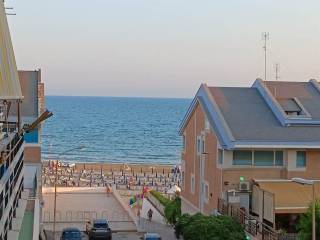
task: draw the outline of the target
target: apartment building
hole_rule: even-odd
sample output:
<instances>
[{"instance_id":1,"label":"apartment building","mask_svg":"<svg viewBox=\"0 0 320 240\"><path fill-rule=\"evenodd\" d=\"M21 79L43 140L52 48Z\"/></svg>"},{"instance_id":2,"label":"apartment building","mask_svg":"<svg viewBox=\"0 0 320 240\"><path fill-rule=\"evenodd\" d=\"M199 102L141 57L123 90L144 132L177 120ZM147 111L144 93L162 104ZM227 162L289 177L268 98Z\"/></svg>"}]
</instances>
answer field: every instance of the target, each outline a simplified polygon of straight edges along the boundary
<instances>
[{"instance_id":1,"label":"apartment building","mask_svg":"<svg viewBox=\"0 0 320 240\"><path fill-rule=\"evenodd\" d=\"M39 163L40 159L39 140L39 126L36 130L36 133L27 133L23 127L24 124L33 122L43 110L43 85L39 79L40 72L24 71L18 73L12 44L3 1L0 1L0 110L0 240L10 240L21 239L25 240L34 239L39 239L40 213L40 201L38 197L38 190L39 174L41 174L41 166L26 166L25 160L32 163L30 164Z\"/></svg>"},{"instance_id":2,"label":"apartment building","mask_svg":"<svg viewBox=\"0 0 320 240\"><path fill-rule=\"evenodd\" d=\"M320 185L317 181L320 177L320 85L315 79L307 82L296 82L264 81L257 79L251 87L212 87L202 84L191 104L181 124L180 131L183 140L182 161L182 212L194 213L215 214L217 210L219 199L223 200L240 207L248 213L258 216L260 220L275 226L284 216L291 220L296 221L299 214L306 211L312 199L312 188L294 183L291 178L297 177L315 180L316 195L320 197Z\"/></svg>"}]
</instances>

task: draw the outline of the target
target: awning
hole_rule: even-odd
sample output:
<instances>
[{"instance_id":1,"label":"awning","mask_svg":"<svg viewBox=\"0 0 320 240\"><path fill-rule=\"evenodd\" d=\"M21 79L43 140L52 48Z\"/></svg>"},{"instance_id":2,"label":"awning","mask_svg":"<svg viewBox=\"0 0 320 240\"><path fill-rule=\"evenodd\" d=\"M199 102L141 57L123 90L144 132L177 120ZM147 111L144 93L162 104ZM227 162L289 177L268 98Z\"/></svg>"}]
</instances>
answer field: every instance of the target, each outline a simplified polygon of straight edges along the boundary
<instances>
[{"instance_id":1,"label":"awning","mask_svg":"<svg viewBox=\"0 0 320 240\"><path fill-rule=\"evenodd\" d=\"M6 100L15 99L21 99L23 98L21 90L15 58L11 39L6 15L3 1L0 1L0 99L8 99Z\"/></svg>"},{"instance_id":2,"label":"awning","mask_svg":"<svg viewBox=\"0 0 320 240\"><path fill-rule=\"evenodd\" d=\"M313 193L311 185L303 185L293 182L290 180L281 180L267 181L269 180L262 181L256 180L255 182L261 190L271 193L274 197L274 209L275 213L302 213L306 212L309 206L312 201ZM315 181L315 197L320 200L320 181Z\"/></svg>"}]
</instances>

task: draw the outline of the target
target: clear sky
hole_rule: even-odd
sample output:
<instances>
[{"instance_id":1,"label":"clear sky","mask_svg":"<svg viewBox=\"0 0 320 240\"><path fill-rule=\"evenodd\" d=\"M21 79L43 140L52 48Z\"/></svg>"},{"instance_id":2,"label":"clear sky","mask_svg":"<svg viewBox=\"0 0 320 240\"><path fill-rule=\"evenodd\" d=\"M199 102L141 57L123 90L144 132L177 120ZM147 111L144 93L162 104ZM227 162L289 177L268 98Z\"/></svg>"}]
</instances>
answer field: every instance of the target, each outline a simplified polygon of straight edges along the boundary
<instances>
[{"instance_id":1,"label":"clear sky","mask_svg":"<svg viewBox=\"0 0 320 240\"><path fill-rule=\"evenodd\" d=\"M192 97L203 81L210 85L229 86L249 86L258 77L263 77L263 56L261 32L270 32L268 59L268 80L275 80L274 63L280 63L280 80L303 81L319 77L320 73L320 0L314 0L230 0L226 1L206 0L86 0L30 0L26 1L6 0L6 6L13 6L16 16L8 16L18 67L22 69L32 69L41 68L46 86L46 95L91 95L116 96L188 97Z\"/></svg>"}]
</instances>

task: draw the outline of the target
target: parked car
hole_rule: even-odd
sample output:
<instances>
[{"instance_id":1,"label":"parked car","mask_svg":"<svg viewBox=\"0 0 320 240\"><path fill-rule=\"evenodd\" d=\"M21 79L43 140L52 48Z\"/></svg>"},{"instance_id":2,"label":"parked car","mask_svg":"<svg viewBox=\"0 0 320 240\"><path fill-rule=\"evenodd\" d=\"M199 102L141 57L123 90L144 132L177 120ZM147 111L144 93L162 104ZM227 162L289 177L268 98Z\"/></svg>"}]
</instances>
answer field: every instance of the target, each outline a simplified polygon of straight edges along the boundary
<instances>
[{"instance_id":1,"label":"parked car","mask_svg":"<svg viewBox=\"0 0 320 240\"><path fill-rule=\"evenodd\" d=\"M70 228L72 227L63 229L62 234L60 239L63 240L82 240L82 235L79 229L75 228Z\"/></svg>"},{"instance_id":2,"label":"parked car","mask_svg":"<svg viewBox=\"0 0 320 240\"><path fill-rule=\"evenodd\" d=\"M88 228L87 226L87 230L89 237L90 240L96 240L100 239L107 240L112 240L112 232L109 226L109 224L107 220L105 219L95 219L95 221L94 219Z\"/></svg>"},{"instance_id":3,"label":"parked car","mask_svg":"<svg viewBox=\"0 0 320 240\"><path fill-rule=\"evenodd\" d=\"M142 237L139 238L142 240L160 240L162 239L160 235L156 233L147 233Z\"/></svg>"}]
</instances>

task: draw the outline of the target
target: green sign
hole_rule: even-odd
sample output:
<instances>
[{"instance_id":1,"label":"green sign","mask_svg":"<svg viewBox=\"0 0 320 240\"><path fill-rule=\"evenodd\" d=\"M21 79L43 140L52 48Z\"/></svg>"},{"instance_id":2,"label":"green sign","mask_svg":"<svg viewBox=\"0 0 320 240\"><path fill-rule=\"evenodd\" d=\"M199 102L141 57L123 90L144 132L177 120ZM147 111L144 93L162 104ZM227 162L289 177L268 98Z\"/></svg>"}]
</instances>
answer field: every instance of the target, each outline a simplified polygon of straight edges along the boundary
<instances>
[{"instance_id":1,"label":"green sign","mask_svg":"<svg viewBox=\"0 0 320 240\"><path fill-rule=\"evenodd\" d=\"M240 177L240 181L244 181L245 179L245 177L241 176Z\"/></svg>"}]
</instances>

